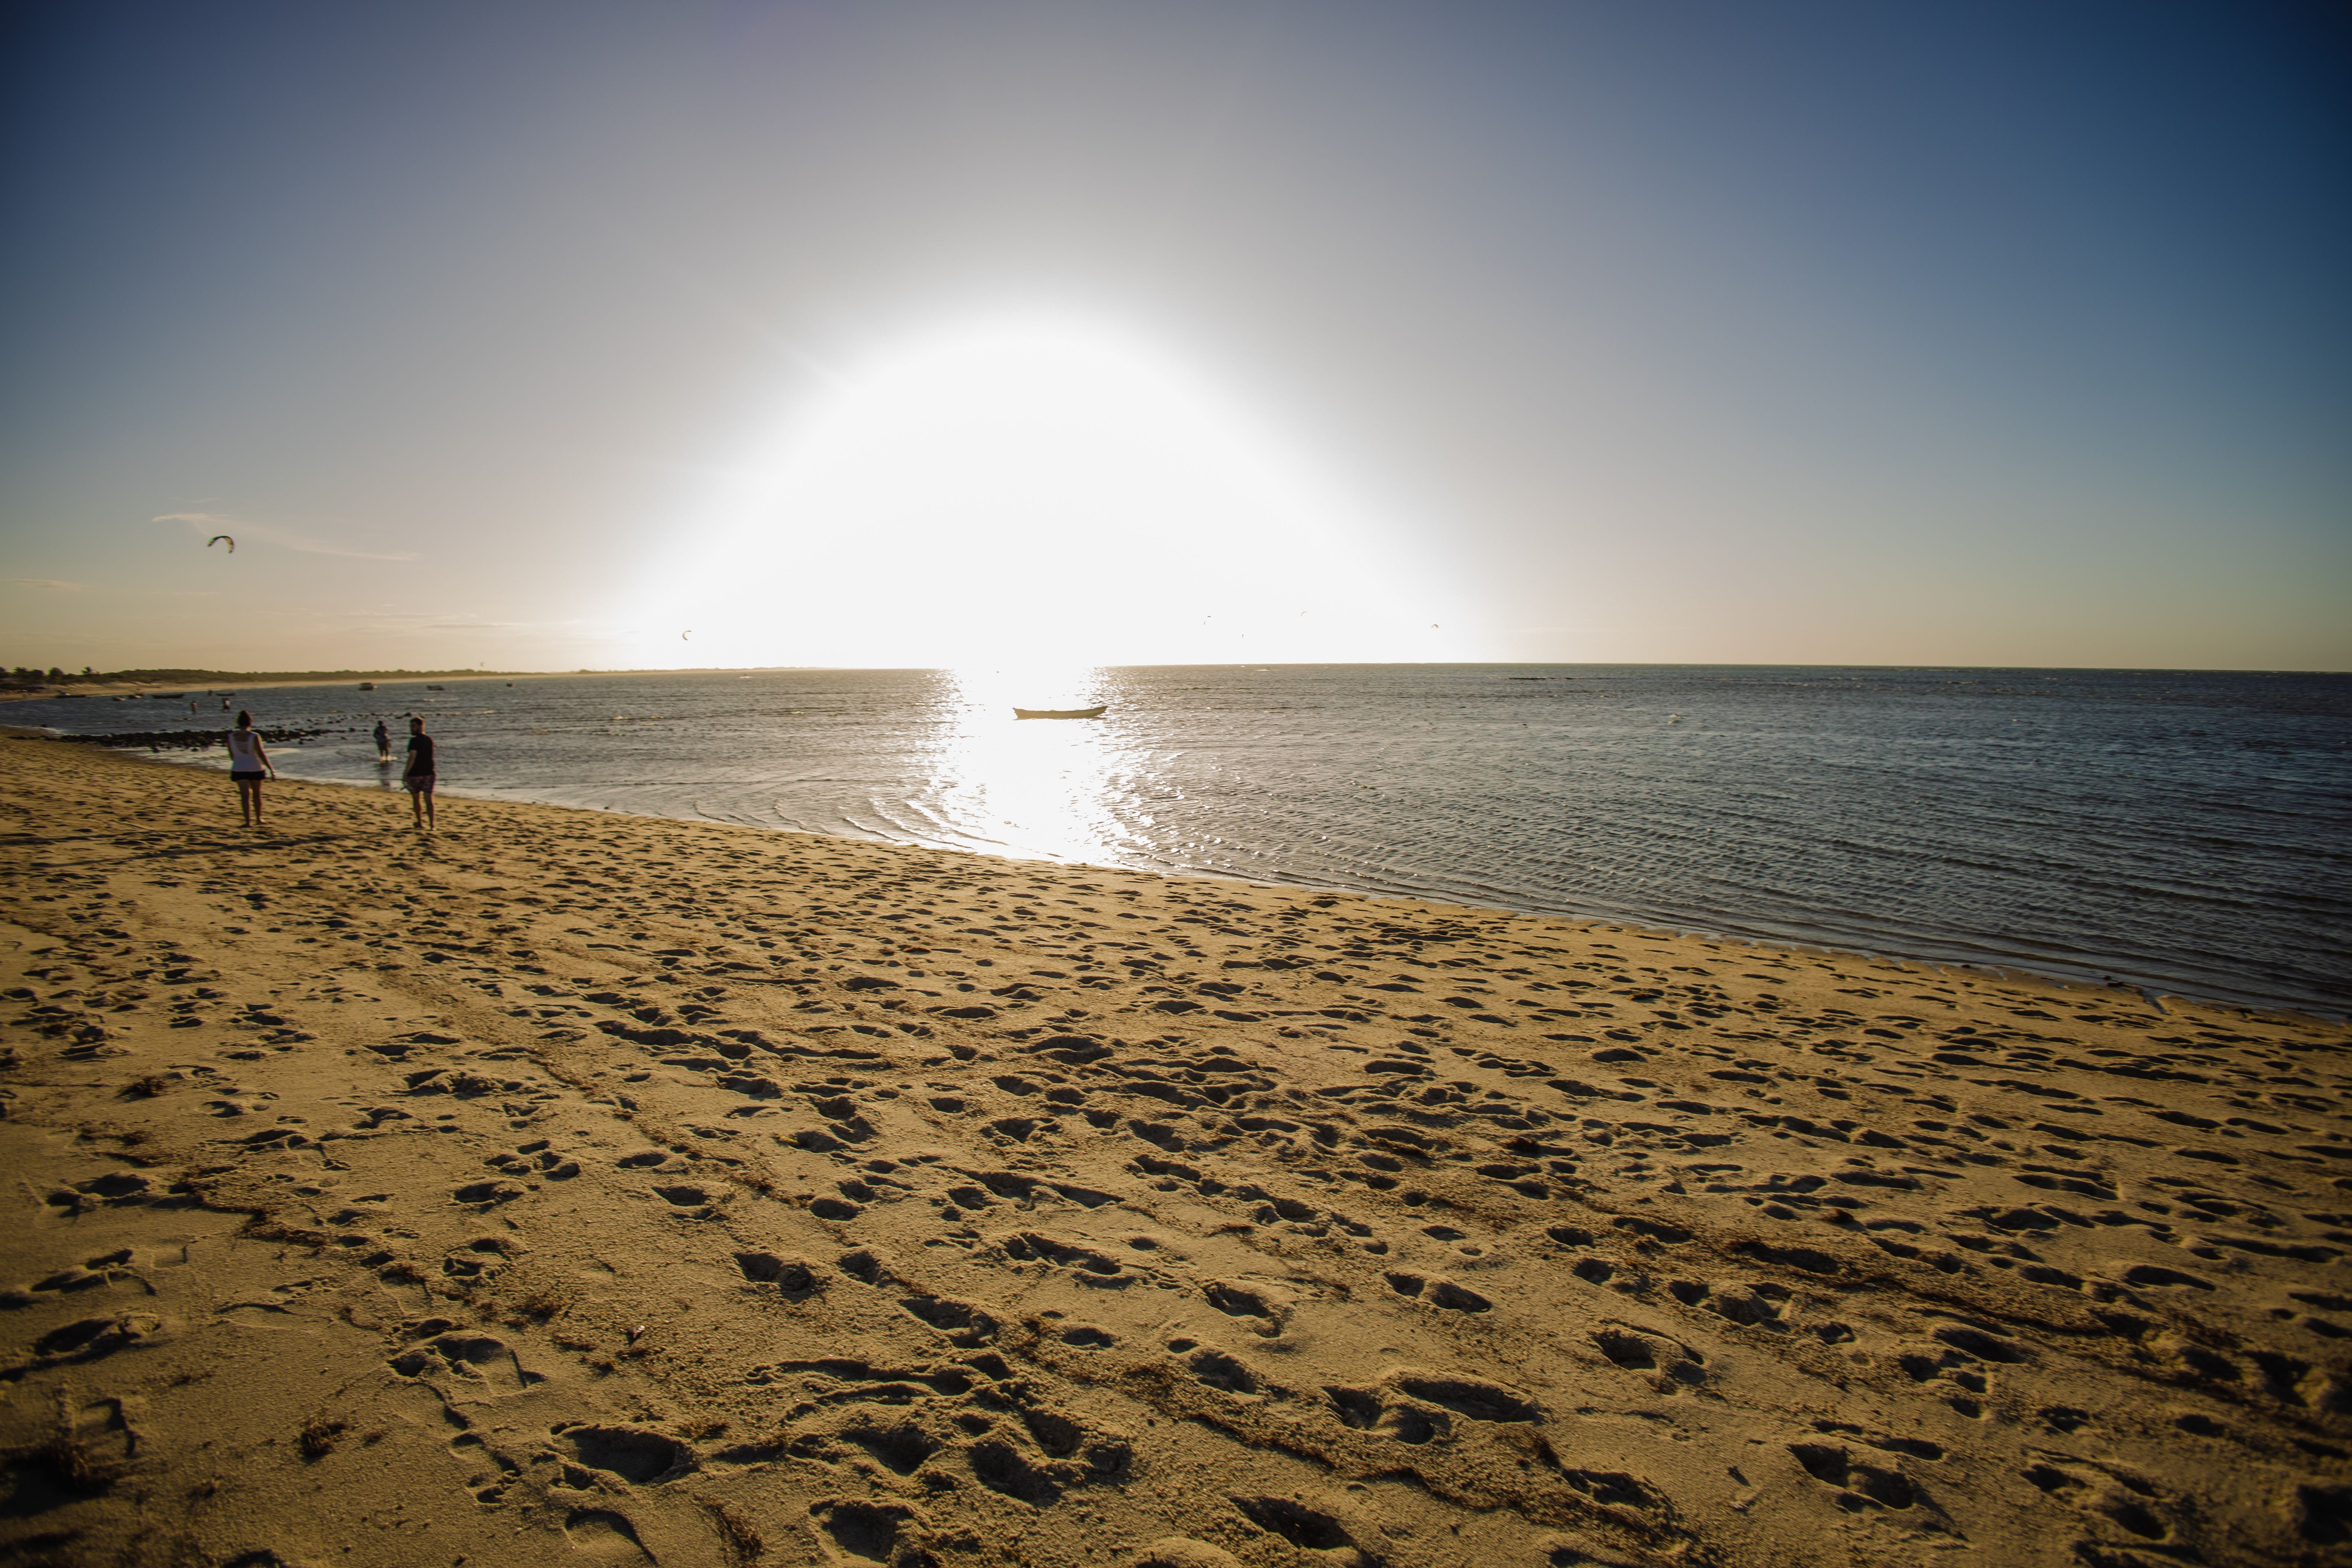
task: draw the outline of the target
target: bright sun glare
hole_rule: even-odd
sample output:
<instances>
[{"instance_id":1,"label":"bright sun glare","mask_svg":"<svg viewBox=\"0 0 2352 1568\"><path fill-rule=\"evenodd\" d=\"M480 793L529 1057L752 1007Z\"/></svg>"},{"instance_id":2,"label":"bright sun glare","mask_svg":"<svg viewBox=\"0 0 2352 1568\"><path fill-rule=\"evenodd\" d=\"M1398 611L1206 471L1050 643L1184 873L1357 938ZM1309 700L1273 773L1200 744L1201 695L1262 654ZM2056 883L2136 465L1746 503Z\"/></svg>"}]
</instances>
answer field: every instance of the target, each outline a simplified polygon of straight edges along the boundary
<instances>
[{"instance_id":1,"label":"bright sun glare","mask_svg":"<svg viewBox=\"0 0 2352 1568\"><path fill-rule=\"evenodd\" d=\"M941 330L879 353L789 419L682 519L678 576L635 616L643 655L665 663L1062 668L1118 663L1430 659L1456 657L1425 575L1402 560L1387 521L1297 453L1242 402L1171 353L1102 324L1032 315Z\"/></svg>"}]
</instances>

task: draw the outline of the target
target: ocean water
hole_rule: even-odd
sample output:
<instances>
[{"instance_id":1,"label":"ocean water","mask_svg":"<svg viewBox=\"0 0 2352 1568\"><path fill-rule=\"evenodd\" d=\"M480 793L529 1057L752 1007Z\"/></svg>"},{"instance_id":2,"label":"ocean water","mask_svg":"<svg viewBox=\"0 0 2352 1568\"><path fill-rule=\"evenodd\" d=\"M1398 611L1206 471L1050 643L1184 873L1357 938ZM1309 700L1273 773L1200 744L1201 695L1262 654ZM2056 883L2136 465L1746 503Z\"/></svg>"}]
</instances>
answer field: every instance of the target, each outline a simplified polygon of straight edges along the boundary
<instances>
[{"instance_id":1,"label":"ocean water","mask_svg":"<svg viewBox=\"0 0 2352 1568\"><path fill-rule=\"evenodd\" d=\"M1063 672L816 671L547 678L253 690L236 699L263 724L346 730L275 749L283 774L394 786L362 731L377 717L422 713L438 742L442 795L528 800L1155 870L1412 896L1952 962L2001 964L2259 1005L2352 1012L2352 676L1960 669L1450 665L1112 668ZM181 700L58 700L9 716L79 731L173 729L221 721L216 696L193 714ZM1097 721L1015 721L1012 706L1108 706ZM387 832L408 816L398 799L385 802Z\"/></svg>"}]
</instances>

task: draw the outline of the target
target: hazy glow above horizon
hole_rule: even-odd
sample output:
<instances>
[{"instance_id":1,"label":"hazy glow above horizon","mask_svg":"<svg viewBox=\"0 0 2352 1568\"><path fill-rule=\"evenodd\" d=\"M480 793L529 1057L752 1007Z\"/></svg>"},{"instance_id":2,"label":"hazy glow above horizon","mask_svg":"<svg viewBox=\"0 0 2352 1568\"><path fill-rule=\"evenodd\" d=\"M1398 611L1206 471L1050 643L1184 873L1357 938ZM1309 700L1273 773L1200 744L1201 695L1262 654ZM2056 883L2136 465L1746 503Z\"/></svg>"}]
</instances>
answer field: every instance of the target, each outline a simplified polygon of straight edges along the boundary
<instances>
[{"instance_id":1,"label":"hazy glow above horizon","mask_svg":"<svg viewBox=\"0 0 2352 1568\"><path fill-rule=\"evenodd\" d=\"M1042 311L938 327L874 354L784 419L769 444L719 474L672 534L681 559L675 574L635 615L635 659L677 661L688 629L691 662L722 665L856 664L978 668L1272 660L1412 660L1458 657L1463 639L1444 631L1446 606L1423 574L1410 571L1374 509L1286 442L1265 415L1166 348L1102 321Z\"/></svg>"}]
</instances>

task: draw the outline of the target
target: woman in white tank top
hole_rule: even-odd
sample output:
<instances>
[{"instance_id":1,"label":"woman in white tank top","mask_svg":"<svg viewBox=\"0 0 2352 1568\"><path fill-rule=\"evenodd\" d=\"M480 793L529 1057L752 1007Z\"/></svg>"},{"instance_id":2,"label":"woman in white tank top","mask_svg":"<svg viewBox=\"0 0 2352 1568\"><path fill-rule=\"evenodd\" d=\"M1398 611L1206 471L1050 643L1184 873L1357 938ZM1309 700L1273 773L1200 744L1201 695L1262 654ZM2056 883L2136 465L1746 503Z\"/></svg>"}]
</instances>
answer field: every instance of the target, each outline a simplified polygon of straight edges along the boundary
<instances>
[{"instance_id":1,"label":"woman in white tank top","mask_svg":"<svg viewBox=\"0 0 2352 1568\"><path fill-rule=\"evenodd\" d=\"M226 735L231 763L231 778L237 785L242 826L259 826L262 821L261 782L266 778L274 778L274 769L259 734L253 730L250 713L242 710L236 714L236 728Z\"/></svg>"}]
</instances>

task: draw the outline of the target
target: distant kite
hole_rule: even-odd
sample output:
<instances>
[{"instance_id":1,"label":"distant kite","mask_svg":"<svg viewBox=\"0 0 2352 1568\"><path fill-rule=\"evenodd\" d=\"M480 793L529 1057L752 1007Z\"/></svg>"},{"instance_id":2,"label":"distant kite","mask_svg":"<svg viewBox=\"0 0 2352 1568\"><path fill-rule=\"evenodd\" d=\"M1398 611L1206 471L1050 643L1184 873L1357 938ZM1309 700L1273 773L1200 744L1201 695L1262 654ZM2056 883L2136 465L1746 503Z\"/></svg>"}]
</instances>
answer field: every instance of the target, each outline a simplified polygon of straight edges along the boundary
<instances>
[{"instance_id":1,"label":"distant kite","mask_svg":"<svg viewBox=\"0 0 2352 1568\"><path fill-rule=\"evenodd\" d=\"M681 632L681 640L690 640L690 630Z\"/></svg>"},{"instance_id":2,"label":"distant kite","mask_svg":"<svg viewBox=\"0 0 2352 1568\"><path fill-rule=\"evenodd\" d=\"M236 543L233 537L226 534L213 536L207 542L207 550L214 544L226 542L228 547L228 553L233 554L236 548Z\"/></svg>"}]
</instances>

